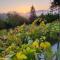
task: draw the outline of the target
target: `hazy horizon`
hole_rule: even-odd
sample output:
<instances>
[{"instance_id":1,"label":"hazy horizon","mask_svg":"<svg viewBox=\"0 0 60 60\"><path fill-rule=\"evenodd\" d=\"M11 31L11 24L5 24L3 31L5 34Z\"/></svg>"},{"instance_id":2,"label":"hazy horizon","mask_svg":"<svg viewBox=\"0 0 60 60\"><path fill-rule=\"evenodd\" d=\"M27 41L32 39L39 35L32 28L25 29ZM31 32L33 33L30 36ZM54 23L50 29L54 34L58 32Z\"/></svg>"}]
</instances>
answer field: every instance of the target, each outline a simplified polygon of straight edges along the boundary
<instances>
[{"instance_id":1,"label":"hazy horizon","mask_svg":"<svg viewBox=\"0 0 60 60\"><path fill-rule=\"evenodd\" d=\"M44 0L46 1L42 0L0 0L0 13L4 13L12 11L15 11L19 13L26 13L30 11L30 7L33 5L34 6L36 10L48 10L50 5L50 0Z\"/></svg>"}]
</instances>

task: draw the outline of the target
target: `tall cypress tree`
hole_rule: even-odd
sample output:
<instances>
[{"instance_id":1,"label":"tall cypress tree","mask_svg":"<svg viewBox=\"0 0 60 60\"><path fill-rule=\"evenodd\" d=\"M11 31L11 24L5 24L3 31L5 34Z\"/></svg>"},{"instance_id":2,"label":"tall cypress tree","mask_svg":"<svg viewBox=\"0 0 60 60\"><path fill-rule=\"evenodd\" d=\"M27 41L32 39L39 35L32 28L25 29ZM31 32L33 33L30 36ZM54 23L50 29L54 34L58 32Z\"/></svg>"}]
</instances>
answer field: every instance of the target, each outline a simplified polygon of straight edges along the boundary
<instances>
[{"instance_id":1,"label":"tall cypress tree","mask_svg":"<svg viewBox=\"0 0 60 60\"><path fill-rule=\"evenodd\" d=\"M36 12L34 6L32 6L31 8L30 17L29 19L31 23L32 22L36 19L37 15L36 17Z\"/></svg>"}]
</instances>

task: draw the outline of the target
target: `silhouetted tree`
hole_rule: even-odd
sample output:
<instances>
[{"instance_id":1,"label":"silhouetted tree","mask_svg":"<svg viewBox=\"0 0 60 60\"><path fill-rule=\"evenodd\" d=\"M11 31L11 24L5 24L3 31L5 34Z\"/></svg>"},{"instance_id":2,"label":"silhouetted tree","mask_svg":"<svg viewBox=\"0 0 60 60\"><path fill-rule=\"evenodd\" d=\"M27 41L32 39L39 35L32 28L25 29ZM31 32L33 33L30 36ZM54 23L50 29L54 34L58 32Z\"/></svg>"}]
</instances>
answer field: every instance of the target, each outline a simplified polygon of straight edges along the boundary
<instances>
[{"instance_id":1,"label":"silhouetted tree","mask_svg":"<svg viewBox=\"0 0 60 60\"><path fill-rule=\"evenodd\" d=\"M60 6L60 0L55 0L53 1L56 6Z\"/></svg>"},{"instance_id":2,"label":"silhouetted tree","mask_svg":"<svg viewBox=\"0 0 60 60\"><path fill-rule=\"evenodd\" d=\"M51 7L50 8L52 9L57 8L59 8L55 10L58 10L58 15L59 13L58 20L60 16L60 0L53 0L52 4L51 2Z\"/></svg>"},{"instance_id":3,"label":"silhouetted tree","mask_svg":"<svg viewBox=\"0 0 60 60\"><path fill-rule=\"evenodd\" d=\"M32 6L31 8L30 17L29 19L31 23L32 22L36 19L37 15L36 17L36 12L34 6Z\"/></svg>"}]
</instances>

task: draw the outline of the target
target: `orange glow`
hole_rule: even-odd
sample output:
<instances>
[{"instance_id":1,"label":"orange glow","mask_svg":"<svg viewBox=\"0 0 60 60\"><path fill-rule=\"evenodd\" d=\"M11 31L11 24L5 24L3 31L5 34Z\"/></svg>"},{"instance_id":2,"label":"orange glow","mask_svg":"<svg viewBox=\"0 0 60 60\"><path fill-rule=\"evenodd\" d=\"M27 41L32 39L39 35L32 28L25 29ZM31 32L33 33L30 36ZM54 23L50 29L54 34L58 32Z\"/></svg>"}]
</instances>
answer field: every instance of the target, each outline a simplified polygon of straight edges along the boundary
<instances>
[{"instance_id":1,"label":"orange glow","mask_svg":"<svg viewBox=\"0 0 60 60\"><path fill-rule=\"evenodd\" d=\"M15 6L17 7L11 7L3 8L1 9L0 7L0 13L1 11L4 12L15 11L19 13L25 13L30 12L31 7L30 9L31 6L19 6L21 7L17 6L19 7ZM49 7L50 6L34 6L36 10L47 10Z\"/></svg>"},{"instance_id":2,"label":"orange glow","mask_svg":"<svg viewBox=\"0 0 60 60\"><path fill-rule=\"evenodd\" d=\"M16 11L22 13L26 13L30 11L30 7L26 6L23 6L16 8Z\"/></svg>"},{"instance_id":3,"label":"orange glow","mask_svg":"<svg viewBox=\"0 0 60 60\"><path fill-rule=\"evenodd\" d=\"M31 6L22 6L20 7L16 7L15 11L22 13L25 13L30 12ZM49 7L50 6L34 6L36 10L47 10Z\"/></svg>"}]
</instances>

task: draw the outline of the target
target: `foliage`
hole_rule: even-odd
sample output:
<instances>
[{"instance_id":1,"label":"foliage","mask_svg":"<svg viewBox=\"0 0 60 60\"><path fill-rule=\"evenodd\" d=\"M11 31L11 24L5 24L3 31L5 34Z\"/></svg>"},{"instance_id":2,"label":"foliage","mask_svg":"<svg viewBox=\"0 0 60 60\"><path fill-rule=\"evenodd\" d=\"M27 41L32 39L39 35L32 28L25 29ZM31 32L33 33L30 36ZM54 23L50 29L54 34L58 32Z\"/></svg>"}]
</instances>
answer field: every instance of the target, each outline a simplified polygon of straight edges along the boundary
<instances>
[{"instance_id":1,"label":"foliage","mask_svg":"<svg viewBox=\"0 0 60 60\"><path fill-rule=\"evenodd\" d=\"M58 14L52 14L50 13L46 15L45 16L46 23L50 23L57 20L58 18Z\"/></svg>"},{"instance_id":2,"label":"foliage","mask_svg":"<svg viewBox=\"0 0 60 60\"><path fill-rule=\"evenodd\" d=\"M60 28L59 27L60 26L60 22L56 21L50 24L49 24L49 28L48 28L49 32L47 34L50 37L50 39L52 38L52 41L51 41L52 43L54 42L54 43L56 42L59 41L60 38L59 38L59 35L60 33L59 32L60 32ZM52 41L53 41L53 42Z\"/></svg>"},{"instance_id":3,"label":"foliage","mask_svg":"<svg viewBox=\"0 0 60 60\"><path fill-rule=\"evenodd\" d=\"M60 22L57 21L52 23L46 24L45 24L43 20L39 25L36 25L36 19L35 22L31 23L33 24L28 25L24 24L20 26L17 26L17 27L13 29L9 29L9 31L5 30L0 30L0 57L2 57L6 59L7 58L9 60L9 59L14 60L36 60L36 56L38 52L39 54L43 53L45 57L43 57L47 60L50 59L51 60L51 58L53 54L51 50L51 45L47 40L48 37L52 37L52 38L56 39L59 37L55 35L60 32L60 27L59 29L60 23L59 25Z\"/></svg>"}]
</instances>

